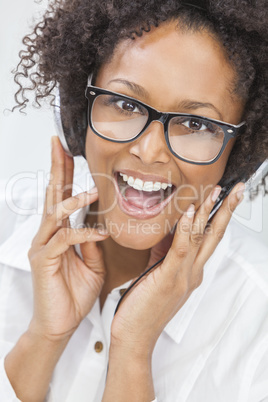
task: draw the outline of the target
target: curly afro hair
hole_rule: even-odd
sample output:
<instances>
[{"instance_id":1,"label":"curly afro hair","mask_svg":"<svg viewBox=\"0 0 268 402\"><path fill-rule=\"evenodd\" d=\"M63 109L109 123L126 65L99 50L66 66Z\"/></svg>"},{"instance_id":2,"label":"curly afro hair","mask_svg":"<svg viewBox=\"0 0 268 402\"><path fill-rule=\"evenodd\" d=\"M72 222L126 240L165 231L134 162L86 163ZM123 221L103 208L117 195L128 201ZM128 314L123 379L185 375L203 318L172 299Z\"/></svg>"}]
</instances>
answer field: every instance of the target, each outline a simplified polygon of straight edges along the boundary
<instances>
[{"instance_id":1,"label":"curly afro hair","mask_svg":"<svg viewBox=\"0 0 268 402\"><path fill-rule=\"evenodd\" d=\"M54 98L54 88L58 85L60 89L64 126L79 127L85 119L87 104L84 96L88 76L97 72L99 67L111 57L117 44L127 38L132 40L150 30L152 26L157 27L161 22L177 19L181 29L194 31L207 30L224 46L228 58L237 73L237 80L234 91L245 103L244 119L246 123L246 128L237 139L229 159L221 184L225 185L230 179L234 179L242 174L248 178L256 168L268 155L268 121L267 117L268 93L267 87L268 77L267 67L268 41L268 0L209 0L206 11L192 6L181 0L108 0L53 0L43 18L35 27L32 33L22 38L26 49L20 52L20 61L15 72L15 81L20 85L15 97L18 106L22 111L28 102L27 91L35 90L35 105L39 107L41 98L49 97L52 105ZM77 154L83 154L85 138L75 138L75 128L70 134L68 141ZM25 86L25 79L30 83Z\"/></svg>"}]
</instances>

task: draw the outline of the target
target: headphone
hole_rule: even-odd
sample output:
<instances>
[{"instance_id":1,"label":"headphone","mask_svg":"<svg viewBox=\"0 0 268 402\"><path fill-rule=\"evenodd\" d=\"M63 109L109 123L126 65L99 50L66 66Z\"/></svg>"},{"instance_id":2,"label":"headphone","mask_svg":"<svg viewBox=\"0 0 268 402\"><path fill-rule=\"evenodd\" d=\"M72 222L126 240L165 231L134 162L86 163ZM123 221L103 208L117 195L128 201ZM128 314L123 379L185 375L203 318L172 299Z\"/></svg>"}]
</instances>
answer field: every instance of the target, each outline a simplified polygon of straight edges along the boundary
<instances>
[{"instance_id":1,"label":"headphone","mask_svg":"<svg viewBox=\"0 0 268 402\"><path fill-rule=\"evenodd\" d=\"M62 146L67 155L73 157L82 155L85 159L85 143L88 123L87 118L86 107L82 115L73 116L69 109L68 112L65 107L61 104L60 88L57 87L54 104L54 118L56 126L56 130Z\"/></svg>"}]
</instances>

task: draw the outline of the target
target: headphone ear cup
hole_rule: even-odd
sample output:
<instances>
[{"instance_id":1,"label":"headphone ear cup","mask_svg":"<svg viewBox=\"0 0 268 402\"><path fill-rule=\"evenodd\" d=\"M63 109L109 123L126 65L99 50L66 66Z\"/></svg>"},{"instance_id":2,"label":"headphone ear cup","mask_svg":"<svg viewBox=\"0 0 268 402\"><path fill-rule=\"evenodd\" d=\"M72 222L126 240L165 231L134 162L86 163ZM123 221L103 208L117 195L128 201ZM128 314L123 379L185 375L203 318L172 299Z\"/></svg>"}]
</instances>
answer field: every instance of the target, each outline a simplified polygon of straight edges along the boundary
<instances>
[{"instance_id":1,"label":"headphone ear cup","mask_svg":"<svg viewBox=\"0 0 268 402\"><path fill-rule=\"evenodd\" d=\"M69 110L65 112L63 105L61 105L60 96L60 91L58 90L55 98L54 109L54 118L56 126L58 136L61 142L63 148L66 153L70 156L81 156L85 157L85 143L87 128L87 123L86 104L85 106L85 110L81 115L73 117Z\"/></svg>"}]
</instances>

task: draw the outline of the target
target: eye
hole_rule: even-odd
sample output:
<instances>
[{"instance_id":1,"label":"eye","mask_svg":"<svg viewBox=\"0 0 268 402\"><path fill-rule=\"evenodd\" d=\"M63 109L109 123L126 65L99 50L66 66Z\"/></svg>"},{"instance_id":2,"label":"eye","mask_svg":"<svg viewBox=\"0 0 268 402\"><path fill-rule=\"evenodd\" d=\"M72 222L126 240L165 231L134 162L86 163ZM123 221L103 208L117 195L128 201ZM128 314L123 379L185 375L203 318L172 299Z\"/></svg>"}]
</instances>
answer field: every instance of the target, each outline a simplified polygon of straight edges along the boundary
<instances>
[{"instance_id":1,"label":"eye","mask_svg":"<svg viewBox=\"0 0 268 402\"><path fill-rule=\"evenodd\" d=\"M123 110L127 112L134 113L140 113L141 111L139 107L140 106L135 103L128 100L122 99L116 101L116 106Z\"/></svg>"},{"instance_id":2,"label":"eye","mask_svg":"<svg viewBox=\"0 0 268 402\"><path fill-rule=\"evenodd\" d=\"M188 128L195 131L201 131L209 129L208 125L204 124L201 119L196 119L192 118L192 119L187 120L182 123L184 125Z\"/></svg>"},{"instance_id":3,"label":"eye","mask_svg":"<svg viewBox=\"0 0 268 402\"><path fill-rule=\"evenodd\" d=\"M113 119L116 116L123 118L138 118L142 116L147 116L148 114L147 109L134 100L134 99L122 97L114 94L115 95L101 95L97 97L99 107L105 107L105 112L113 113Z\"/></svg>"}]
</instances>

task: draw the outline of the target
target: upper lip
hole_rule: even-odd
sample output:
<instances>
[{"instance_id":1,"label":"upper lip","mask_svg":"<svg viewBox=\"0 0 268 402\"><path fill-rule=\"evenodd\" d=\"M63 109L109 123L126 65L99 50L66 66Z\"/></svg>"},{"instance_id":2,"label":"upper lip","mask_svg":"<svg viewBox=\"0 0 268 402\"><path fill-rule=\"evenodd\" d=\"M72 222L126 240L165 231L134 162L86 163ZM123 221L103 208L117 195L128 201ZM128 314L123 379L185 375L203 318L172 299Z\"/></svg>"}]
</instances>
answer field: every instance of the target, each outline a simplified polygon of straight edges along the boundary
<instances>
[{"instance_id":1,"label":"upper lip","mask_svg":"<svg viewBox=\"0 0 268 402\"><path fill-rule=\"evenodd\" d=\"M119 172L127 175L132 177L141 179L143 181L150 181L164 183L168 183L174 185L176 188L176 186L171 180L159 175L142 173L142 172L130 170L131 169L119 169L115 171L118 172Z\"/></svg>"}]
</instances>

